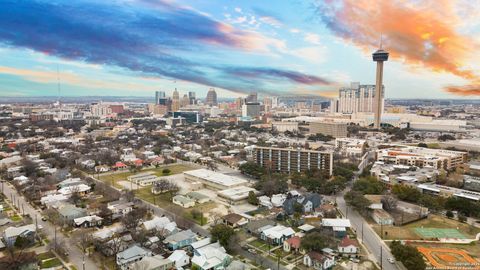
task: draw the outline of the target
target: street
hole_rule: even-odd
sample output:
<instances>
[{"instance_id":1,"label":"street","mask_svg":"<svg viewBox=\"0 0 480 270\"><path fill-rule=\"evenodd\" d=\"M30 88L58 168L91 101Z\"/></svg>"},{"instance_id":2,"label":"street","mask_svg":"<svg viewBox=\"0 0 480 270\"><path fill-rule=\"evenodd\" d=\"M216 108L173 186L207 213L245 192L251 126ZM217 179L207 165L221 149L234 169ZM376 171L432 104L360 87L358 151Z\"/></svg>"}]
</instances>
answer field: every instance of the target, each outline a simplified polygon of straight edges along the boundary
<instances>
[{"instance_id":1,"label":"street","mask_svg":"<svg viewBox=\"0 0 480 270\"><path fill-rule=\"evenodd\" d=\"M40 225L43 227L42 232L47 236L48 240L52 243L54 242L55 228L51 223L47 221L45 222L41 220L41 212L35 209L25 200L23 196L20 196L14 187L7 182L3 182L1 187L4 195L9 199L15 197L14 202L17 206L20 212L24 211L25 214L29 214L35 225L35 221L37 221L39 227ZM74 265L78 269L98 269L98 267L89 257L85 256L85 268L83 267L82 254L80 250L75 244L75 240L71 238L66 237L62 234L58 227L57 236L57 243L61 241L65 242L65 250L69 253L69 257L70 263Z\"/></svg>"},{"instance_id":2,"label":"street","mask_svg":"<svg viewBox=\"0 0 480 270\"><path fill-rule=\"evenodd\" d=\"M347 211L347 206L345 201L343 197L344 193L342 193L337 195L336 200L338 208L344 217L350 219L352 227L356 232L358 237L368 249L369 253L373 255L378 263L383 269L390 270L399 269L397 265L393 264L388 261L389 258L394 258L387 246L368 224L362 216L358 212L354 210L349 206Z\"/></svg>"}]
</instances>

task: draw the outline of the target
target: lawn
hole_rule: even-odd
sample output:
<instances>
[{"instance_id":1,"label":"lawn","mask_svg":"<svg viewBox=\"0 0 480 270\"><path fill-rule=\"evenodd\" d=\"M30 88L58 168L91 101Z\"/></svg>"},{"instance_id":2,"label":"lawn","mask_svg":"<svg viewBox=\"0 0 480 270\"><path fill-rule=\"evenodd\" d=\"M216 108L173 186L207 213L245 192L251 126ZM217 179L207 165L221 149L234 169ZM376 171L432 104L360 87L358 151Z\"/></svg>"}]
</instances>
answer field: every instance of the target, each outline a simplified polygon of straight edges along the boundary
<instances>
[{"instance_id":1,"label":"lawn","mask_svg":"<svg viewBox=\"0 0 480 270\"><path fill-rule=\"evenodd\" d=\"M46 260L51 258L55 258L55 255L53 253L49 252L44 252L46 253L41 253L37 255L37 259L41 261Z\"/></svg>"},{"instance_id":2,"label":"lawn","mask_svg":"<svg viewBox=\"0 0 480 270\"><path fill-rule=\"evenodd\" d=\"M476 234L480 232L480 228L477 228L468 224L459 222L459 221L436 215L430 214L428 218L424 219L408 224L404 226L383 226L384 235L384 239L388 239L391 240L395 239L406 240L419 240L426 237L419 234L422 228L427 230L431 228L442 229L451 229L459 232L451 236L454 237L461 238L457 235L463 235L467 238L474 238ZM373 224L372 227L379 236L381 232L381 226L377 224ZM388 234L385 237L385 232Z\"/></svg>"},{"instance_id":3,"label":"lawn","mask_svg":"<svg viewBox=\"0 0 480 270\"><path fill-rule=\"evenodd\" d=\"M149 168L136 173L153 172L157 176L166 176L163 174L163 170L168 168L171 172L167 175L172 175L182 173L186 171L196 169L193 167L188 165L182 164L173 164L175 165L162 166L155 168ZM106 175L100 175L98 179L111 185L113 185L117 188L124 188L116 182L121 181L127 181L127 177L136 174L128 171L123 172Z\"/></svg>"},{"instance_id":4,"label":"lawn","mask_svg":"<svg viewBox=\"0 0 480 270\"><path fill-rule=\"evenodd\" d=\"M18 215L14 215L9 218L14 222L18 222L22 220L22 217Z\"/></svg>"},{"instance_id":5,"label":"lawn","mask_svg":"<svg viewBox=\"0 0 480 270\"><path fill-rule=\"evenodd\" d=\"M61 261L57 258L53 258L49 259L42 261L41 266L41 268L50 268L60 266L62 265Z\"/></svg>"}]
</instances>

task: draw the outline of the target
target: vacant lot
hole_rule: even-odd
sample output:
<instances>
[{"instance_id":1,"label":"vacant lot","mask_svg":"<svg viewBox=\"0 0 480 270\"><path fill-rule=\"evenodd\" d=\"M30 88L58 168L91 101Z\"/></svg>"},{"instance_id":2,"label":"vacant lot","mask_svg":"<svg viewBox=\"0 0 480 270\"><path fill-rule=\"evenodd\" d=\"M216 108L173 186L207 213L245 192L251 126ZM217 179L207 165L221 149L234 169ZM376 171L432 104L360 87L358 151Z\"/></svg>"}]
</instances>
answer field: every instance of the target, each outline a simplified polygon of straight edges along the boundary
<instances>
[{"instance_id":1,"label":"vacant lot","mask_svg":"<svg viewBox=\"0 0 480 270\"><path fill-rule=\"evenodd\" d=\"M420 240L423 236L419 234L417 229L420 228L429 229L433 228L440 229L451 229L457 231L466 238L475 238L476 234L480 232L480 228L475 227L468 224L459 222L459 221L436 215L430 215L426 218L409 224L404 226L383 226L384 236L385 239L413 240ZM376 224L372 225L372 226L376 233L380 235L381 231L381 226ZM456 237L453 234L452 237ZM385 236L385 231L387 233Z\"/></svg>"},{"instance_id":2,"label":"vacant lot","mask_svg":"<svg viewBox=\"0 0 480 270\"><path fill-rule=\"evenodd\" d=\"M142 172L146 172L153 171L155 175L160 176L165 176L183 173L183 172L196 169L195 167L189 165L183 164L175 164L173 165L163 166L156 168L150 168L139 171ZM117 188L122 189L125 187L118 183L120 181L127 181L127 177L140 172L132 173L134 172L126 171L125 172L105 173L107 174L100 175L98 179L110 184ZM163 171L165 169L171 170L168 174L164 174Z\"/></svg>"}]
</instances>

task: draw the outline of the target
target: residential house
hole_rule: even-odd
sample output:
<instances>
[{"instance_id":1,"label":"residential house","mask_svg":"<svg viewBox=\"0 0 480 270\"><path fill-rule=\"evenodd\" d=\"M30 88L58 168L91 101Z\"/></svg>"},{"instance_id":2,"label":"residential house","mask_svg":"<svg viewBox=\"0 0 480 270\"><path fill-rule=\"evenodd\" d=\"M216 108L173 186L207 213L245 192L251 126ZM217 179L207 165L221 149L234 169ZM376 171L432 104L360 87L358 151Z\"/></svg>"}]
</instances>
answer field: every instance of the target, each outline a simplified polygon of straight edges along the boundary
<instances>
[{"instance_id":1,"label":"residential house","mask_svg":"<svg viewBox=\"0 0 480 270\"><path fill-rule=\"evenodd\" d=\"M328 204L323 204L316 208L315 211L317 213L321 216L325 218L335 218L337 214L337 212L336 207L332 204L326 203Z\"/></svg>"},{"instance_id":2,"label":"residential house","mask_svg":"<svg viewBox=\"0 0 480 270\"><path fill-rule=\"evenodd\" d=\"M261 232L260 237L263 240L269 242L269 243L278 245L281 244L287 239L291 237L295 234L295 232L292 228L283 226L284 225L277 225L275 226L271 226L266 228Z\"/></svg>"},{"instance_id":3,"label":"residential house","mask_svg":"<svg viewBox=\"0 0 480 270\"><path fill-rule=\"evenodd\" d=\"M102 224L103 218L99 217L95 215L89 215L91 216L79 217L81 218L76 218L73 220L73 224L77 227L90 227L101 226Z\"/></svg>"},{"instance_id":4,"label":"residential house","mask_svg":"<svg viewBox=\"0 0 480 270\"><path fill-rule=\"evenodd\" d=\"M60 216L64 223L71 223L74 219L82 217L87 216L87 212L86 209L80 208L77 207L71 204L65 203L60 206L57 210Z\"/></svg>"},{"instance_id":5,"label":"residential house","mask_svg":"<svg viewBox=\"0 0 480 270\"><path fill-rule=\"evenodd\" d=\"M286 252L291 252L298 253L300 250L301 238L298 236L294 236L288 239L283 242L283 250Z\"/></svg>"},{"instance_id":6,"label":"residential house","mask_svg":"<svg viewBox=\"0 0 480 270\"><path fill-rule=\"evenodd\" d=\"M16 239L19 237L23 237L27 239L32 242L34 242L35 237L36 233L36 226L33 224L28 224L30 225L26 225L18 227L9 227L5 229L3 237L5 242L7 246L11 246L15 244Z\"/></svg>"},{"instance_id":7,"label":"residential house","mask_svg":"<svg viewBox=\"0 0 480 270\"><path fill-rule=\"evenodd\" d=\"M259 236L261 233L262 231L260 230L266 226L274 226L275 224L275 222L269 219L260 219L258 220L253 220L248 223L246 227L247 227L247 232L256 236Z\"/></svg>"},{"instance_id":8,"label":"residential house","mask_svg":"<svg viewBox=\"0 0 480 270\"><path fill-rule=\"evenodd\" d=\"M209 270L224 269L228 266L231 261L231 256L227 254L225 249L217 242L210 244L194 250L194 255L192 259L192 265L196 267L201 270Z\"/></svg>"},{"instance_id":9,"label":"residential house","mask_svg":"<svg viewBox=\"0 0 480 270\"><path fill-rule=\"evenodd\" d=\"M359 245L356 239L351 239L347 236L342 239L342 240L338 245L338 249L339 253L348 256L353 256L357 254L359 250Z\"/></svg>"},{"instance_id":10,"label":"residential house","mask_svg":"<svg viewBox=\"0 0 480 270\"><path fill-rule=\"evenodd\" d=\"M154 229L161 233L165 236L171 235L172 234L178 232L177 224L173 221L171 221L166 217L161 217L155 216L153 219L146 221L142 223L142 226L145 230L150 231Z\"/></svg>"},{"instance_id":11,"label":"residential house","mask_svg":"<svg viewBox=\"0 0 480 270\"><path fill-rule=\"evenodd\" d=\"M135 269L131 267L135 263L141 261L146 257L150 257L154 254L149 250L143 248L137 245L134 245L129 248L121 252L117 253L116 258L116 263L118 267L122 270L126 270Z\"/></svg>"},{"instance_id":12,"label":"residential house","mask_svg":"<svg viewBox=\"0 0 480 270\"><path fill-rule=\"evenodd\" d=\"M331 228L335 237L343 238L346 234L346 230L351 227L351 224L349 219L337 219L323 218L322 221L322 227Z\"/></svg>"},{"instance_id":13,"label":"residential house","mask_svg":"<svg viewBox=\"0 0 480 270\"><path fill-rule=\"evenodd\" d=\"M173 262L174 262L176 269L181 269L184 267L185 267L190 264L190 257L188 256L186 251L182 250L176 250L167 258L170 260Z\"/></svg>"},{"instance_id":14,"label":"residential house","mask_svg":"<svg viewBox=\"0 0 480 270\"><path fill-rule=\"evenodd\" d=\"M95 167L95 172L97 173L101 173L108 172L110 169L111 168L105 165L100 165Z\"/></svg>"},{"instance_id":15,"label":"residential house","mask_svg":"<svg viewBox=\"0 0 480 270\"><path fill-rule=\"evenodd\" d=\"M167 270L174 269L175 267L175 263L171 260L160 255L156 255L154 256L146 256L141 260L133 263L129 269L139 269L158 270Z\"/></svg>"},{"instance_id":16,"label":"residential house","mask_svg":"<svg viewBox=\"0 0 480 270\"><path fill-rule=\"evenodd\" d=\"M177 195L173 197L172 201L173 203L183 207L184 208L189 208L195 206L195 201L189 198L182 195Z\"/></svg>"},{"instance_id":17,"label":"residential house","mask_svg":"<svg viewBox=\"0 0 480 270\"><path fill-rule=\"evenodd\" d=\"M293 215L296 209L297 205L301 206L302 212L305 213L310 213L314 211L314 209L320 206L322 200L320 195L316 193L312 193L308 194L304 195L306 196L301 196L291 197L284 201L283 206L284 212L288 215Z\"/></svg>"},{"instance_id":18,"label":"residential house","mask_svg":"<svg viewBox=\"0 0 480 270\"><path fill-rule=\"evenodd\" d=\"M113 218L122 217L124 216L133 210L134 203L133 202L129 202L122 200L116 200L118 201L114 201L107 204L107 208L110 210L111 210Z\"/></svg>"},{"instance_id":19,"label":"residential house","mask_svg":"<svg viewBox=\"0 0 480 270\"><path fill-rule=\"evenodd\" d=\"M230 213L222 217L222 223L233 228L236 228L244 225L248 223L248 220L243 216L239 214L234 213Z\"/></svg>"},{"instance_id":20,"label":"residential house","mask_svg":"<svg viewBox=\"0 0 480 270\"><path fill-rule=\"evenodd\" d=\"M196 237L197 235L189 229L189 230L180 231L165 238L164 242L170 250L174 250L182 248L189 245L194 242L196 241Z\"/></svg>"},{"instance_id":21,"label":"residential house","mask_svg":"<svg viewBox=\"0 0 480 270\"><path fill-rule=\"evenodd\" d=\"M329 256L322 254L318 252L313 251L304 255L303 262L304 266L310 267L314 269L319 270L331 269L335 265L335 261L334 257Z\"/></svg>"}]
</instances>

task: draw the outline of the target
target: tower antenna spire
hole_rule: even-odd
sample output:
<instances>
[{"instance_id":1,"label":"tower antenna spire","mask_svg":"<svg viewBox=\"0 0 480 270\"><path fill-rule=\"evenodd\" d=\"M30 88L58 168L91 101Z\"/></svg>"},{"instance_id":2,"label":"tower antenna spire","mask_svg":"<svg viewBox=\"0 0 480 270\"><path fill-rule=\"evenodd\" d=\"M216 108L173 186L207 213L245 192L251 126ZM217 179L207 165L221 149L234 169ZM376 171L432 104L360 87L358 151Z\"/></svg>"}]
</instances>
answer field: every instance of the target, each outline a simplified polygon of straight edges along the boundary
<instances>
[{"instance_id":1,"label":"tower antenna spire","mask_svg":"<svg viewBox=\"0 0 480 270\"><path fill-rule=\"evenodd\" d=\"M380 49L382 49L383 45L383 33L381 33L380 42Z\"/></svg>"}]
</instances>

